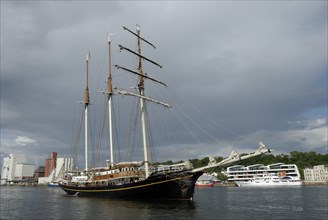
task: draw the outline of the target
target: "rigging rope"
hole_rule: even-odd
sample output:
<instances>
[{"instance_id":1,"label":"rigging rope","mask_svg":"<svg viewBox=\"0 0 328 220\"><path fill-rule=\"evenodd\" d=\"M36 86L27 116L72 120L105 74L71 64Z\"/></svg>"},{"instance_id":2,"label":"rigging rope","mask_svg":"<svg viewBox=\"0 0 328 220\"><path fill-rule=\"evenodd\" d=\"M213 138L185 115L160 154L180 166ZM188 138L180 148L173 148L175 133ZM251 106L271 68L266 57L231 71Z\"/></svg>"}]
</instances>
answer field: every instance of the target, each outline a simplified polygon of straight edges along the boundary
<instances>
[{"instance_id":1,"label":"rigging rope","mask_svg":"<svg viewBox=\"0 0 328 220\"><path fill-rule=\"evenodd\" d=\"M88 144L87 142L88 148L88 152L90 148L88 147L90 146L92 151L92 164L91 166L95 167L95 158L94 147L95 149L94 144L94 139L93 130L95 133L95 123L93 123L93 129L92 131L92 126L91 122L93 121L93 122L95 121L91 118L92 116L91 108L89 108L90 113L88 119L88 124L90 132L90 140ZM90 145L89 144L90 142Z\"/></svg>"},{"instance_id":2,"label":"rigging rope","mask_svg":"<svg viewBox=\"0 0 328 220\"><path fill-rule=\"evenodd\" d=\"M220 125L215 121L210 119L195 106L179 91L176 89L175 89L184 100L189 103L191 107L199 113L210 122L215 125L223 129L229 133L241 138L245 138L245 136L240 135Z\"/></svg>"},{"instance_id":3,"label":"rigging rope","mask_svg":"<svg viewBox=\"0 0 328 220\"><path fill-rule=\"evenodd\" d=\"M203 144L201 142L191 131L182 120L179 116L176 111L173 110L172 112L173 112L175 116L179 121L181 124L189 134L193 137L196 142L204 148L205 148ZM201 129L200 127L196 122L192 120L190 116L189 116L184 112L182 110L178 103L174 101L174 98L172 101L175 107L176 106L177 106L177 110L181 113L190 121L197 127ZM167 96L169 96L169 94L167 90L164 90ZM161 93L160 94L159 92L160 96L162 96ZM214 137L211 135L210 135L210 136ZM206 131L205 133L207 133Z\"/></svg>"},{"instance_id":4,"label":"rigging rope","mask_svg":"<svg viewBox=\"0 0 328 220\"><path fill-rule=\"evenodd\" d=\"M117 152L116 154L114 153L114 161L119 161L120 159L120 153L119 155L120 150L120 146L118 134L117 124L116 120L117 120L116 116L116 112L114 107L112 110L113 121L112 119L113 123L114 130L113 137L115 134L116 139L116 143L117 144L113 144L113 149L114 147L113 152ZM116 150L115 151L115 147L114 146L116 146ZM113 105L115 106L116 106L118 105L114 105L114 102ZM116 157L117 155L117 159Z\"/></svg>"},{"instance_id":5,"label":"rigging rope","mask_svg":"<svg viewBox=\"0 0 328 220\"><path fill-rule=\"evenodd\" d=\"M133 124L129 133L130 138L126 139L129 140L128 145L127 145L129 150L130 148L130 153L128 159L128 160L132 161L135 155L136 145L138 145L137 138L136 140L137 134L136 136L138 129L138 123L140 119L140 108L139 99L133 99L133 108L131 108L132 118L134 118Z\"/></svg>"},{"instance_id":6,"label":"rigging rope","mask_svg":"<svg viewBox=\"0 0 328 220\"><path fill-rule=\"evenodd\" d=\"M81 135L83 121L84 115L84 110L85 109L81 108L80 115L80 119L77 131L75 138L75 140L73 148L73 160L75 161L75 165L79 164L78 163L78 159L79 151L80 148L78 147Z\"/></svg>"},{"instance_id":7,"label":"rigging rope","mask_svg":"<svg viewBox=\"0 0 328 220\"><path fill-rule=\"evenodd\" d=\"M105 123L107 119L106 109L108 109L107 95L105 99L104 98L103 106L105 106L101 109L103 109L100 119L99 128L98 137L98 141L96 147L96 165L99 166L100 164L100 162L99 157L102 146L102 139L104 131L105 125Z\"/></svg>"}]
</instances>

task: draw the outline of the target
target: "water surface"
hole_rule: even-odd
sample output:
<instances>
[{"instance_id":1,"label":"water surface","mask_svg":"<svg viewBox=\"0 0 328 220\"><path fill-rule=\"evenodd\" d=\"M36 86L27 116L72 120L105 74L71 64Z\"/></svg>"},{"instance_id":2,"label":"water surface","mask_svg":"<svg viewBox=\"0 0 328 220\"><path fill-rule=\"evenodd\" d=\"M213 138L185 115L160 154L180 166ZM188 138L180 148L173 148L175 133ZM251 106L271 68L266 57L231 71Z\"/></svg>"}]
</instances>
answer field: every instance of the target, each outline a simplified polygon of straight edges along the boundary
<instances>
[{"instance_id":1,"label":"water surface","mask_svg":"<svg viewBox=\"0 0 328 220\"><path fill-rule=\"evenodd\" d=\"M219 187L196 189L193 201L147 201L125 200L113 200L105 198L95 198L72 196L68 196L59 188L6 186L1 188L1 210L0 219L90 219L94 220L99 219L324 219L328 220L328 186L277 187L273 188Z\"/></svg>"}]
</instances>

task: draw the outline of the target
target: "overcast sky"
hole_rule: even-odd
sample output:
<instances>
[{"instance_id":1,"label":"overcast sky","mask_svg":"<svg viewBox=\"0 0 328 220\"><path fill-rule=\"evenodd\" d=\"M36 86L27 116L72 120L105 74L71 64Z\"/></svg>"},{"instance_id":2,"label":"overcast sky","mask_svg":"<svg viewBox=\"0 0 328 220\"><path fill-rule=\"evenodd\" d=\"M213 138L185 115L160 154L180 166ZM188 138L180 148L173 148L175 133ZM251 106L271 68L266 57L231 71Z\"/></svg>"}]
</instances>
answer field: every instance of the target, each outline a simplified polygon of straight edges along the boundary
<instances>
[{"instance_id":1,"label":"overcast sky","mask_svg":"<svg viewBox=\"0 0 328 220\"><path fill-rule=\"evenodd\" d=\"M125 26L135 31L136 24L140 24L142 36L156 45L156 51L143 43L144 54L164 65L161 69L145 64L145 71L154 77L167 83L169 87L156 89L152 83L147 81L146 92L154 91L156 97L171 104L172 108L168 110L150 105L149 109L155 122L151 129L161 134L158 140L169 139L160 142L154 141L154 156L160 156L154 161L200 158L208 155L228 156L232 149L243 152L256 149L259 141L274 149L274 154L287 153L291 151L314 151L327 154L327 1L190 1L175 2L171 1L122 1L67 1L1 1L1 159L11 153L24 153L32 164L43 165L50 151L57 151L60 157L69 157L73 150L79 112L83 107L75 101L82 100L84 89L85 57L89 49L91 54L90 69L90 90L94 119L101 119L97 105L103 99L96 91L106 87L103 82L107 77L107 33L113 33L113 62L135 69L136 59L125 52L119 53L116 45L123 43L135 50L135 38L121 28ZM114 85L120 87L119 81L131 86L136 86L127 79L130 75L121 71L114 71ZM122 131L127 119L127 109L122 107L115 111L123 120L116 120L116 127ZM126 145L125 135L118 135L120 145ZM120 159L126 159L123 146L120 153ZM119 101L129 100L120 96L113 96ZM104 147L100 151L104 156L108 149ZM99 134L93 134L95 140ZM93 133L99 133L97 128Z\"/></svg>"}]
</instances>

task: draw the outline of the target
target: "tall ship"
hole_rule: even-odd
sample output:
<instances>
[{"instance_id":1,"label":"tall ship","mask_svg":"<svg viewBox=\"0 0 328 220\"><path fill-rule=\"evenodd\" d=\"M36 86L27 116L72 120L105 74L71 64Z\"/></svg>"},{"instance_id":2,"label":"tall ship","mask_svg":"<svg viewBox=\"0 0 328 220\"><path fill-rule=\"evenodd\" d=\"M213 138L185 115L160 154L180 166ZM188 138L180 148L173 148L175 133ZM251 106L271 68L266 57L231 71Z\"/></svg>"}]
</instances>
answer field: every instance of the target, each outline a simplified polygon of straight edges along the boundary
<instances>
[{"instance_id":1,"label":"tall ship","mask_svg":"<svg viewBox=\"0 0 328 220\"><path fill-rule=\"evenodd\" d=\"M148 45L155 49L154 45L140 35L140 27L137 25L136 33L125 27L122 28L137 39L137 50L135 51L124 46L118 44L120 51L125 51L137 57L138 62L136 70L118 65L114 66L119 70L127 72L138 77L137 87L138 93L119 88L113 88L112 81L111 48L111 38L109 34L108 39L108 60L109 72L107 82L107 90L105 93L108 99L108 116L110 157L105 166L88 168L88 108L90 103L88 81L88 63L91 56L87 56L86 63L86 86L84 96L84 118L85 166L84 170L68 173L63 180L59 182L59 186L69 195L88 196L94 196L114 198L155 199L165 199L192 200L196 181L206 170L270 152L261 142L258 149L252 153L241 156L234 150L229 157L219 162L211 157L208 165L203 167L194 169L189 161L171 165L161 165L155 166L149 162L149 150L148 127L146 122L147 116L147 111L146 104L150 102L169 108L172 107L168 104L145 95L145 80L149 80L159 86L167 86L165 83L153 78L147 73L143 72L143 62L148 62L162 69L162 66L156 62L148 58L141 53L141 43ZM131 96L138 99L139 105L140 117L141 127L141 136L143 152L143 161L115 162L114 158L113 137L113 103L112 99L114 93L120 94L124 96Z\"/></svg>"}]
</instances>

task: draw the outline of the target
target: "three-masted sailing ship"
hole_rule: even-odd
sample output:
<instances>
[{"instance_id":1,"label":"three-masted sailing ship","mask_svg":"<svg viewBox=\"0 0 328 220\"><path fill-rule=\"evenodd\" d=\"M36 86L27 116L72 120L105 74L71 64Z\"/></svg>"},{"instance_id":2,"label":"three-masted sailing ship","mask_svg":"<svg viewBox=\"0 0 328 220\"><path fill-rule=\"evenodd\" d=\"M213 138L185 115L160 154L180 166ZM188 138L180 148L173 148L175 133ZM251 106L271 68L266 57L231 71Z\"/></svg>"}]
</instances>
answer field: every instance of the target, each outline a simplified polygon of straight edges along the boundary
<instances>
[{"instance_id":1,"label":"three-masted sailing ship","mask_svg":"<svg viewBox=\"0 0 328 220\"><path fill-rule=\"evenodd\" d=\"M116 68L129 72L138 76L138 94L123 89L113 88L112 83L111 50L111 43L110 34L108 37L108 53L109 73L107 83L108 108L109 128L110 162L104 167L88 168L88 132L87 128L89 99L88 76L88 66L89 56L87 56L86 63L86 86L84 98L85 118L85 170L74 175L69 176L58 184L68 195L91 196L103 196L113 198L157 199L175 199L190 200L193 198L195 183L200 176L208 169L239 161L247 158L263 154L269 152L261 142L258 150L247 155L241 156L233 151L229 157L217 163L214 158L210 158L209 164L204 167L193 169L192 164L188 161L182 163L171 165L161 165L151 168L148 159L147 124L145 123L146 113L145 108L146 102L152 102L170 109L170 105L144 95L145 87L144 81L149 80L162 85L166 86L166 84L151 77L143 72L142 64L144 60L162 68L161 65L146 57L141 52L141 43L143 42L154 48L156 47L140 35L140 28L138 25L136 33L125 27L122 28L137 38L137 51L134 51L124 46L119 45L120 49L127 51L135 55L138 59L138 65L137 70L115 65ZM137 97L140 102L142 139L143 147L143 161L137 162L122 162L114 163L112 124L112 100L113 90L116 90L119 94Z\"/></svg>"}]
</instances>

